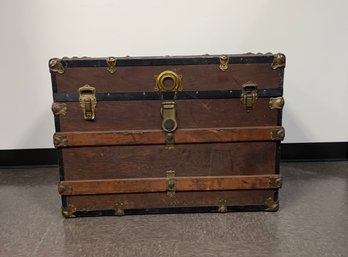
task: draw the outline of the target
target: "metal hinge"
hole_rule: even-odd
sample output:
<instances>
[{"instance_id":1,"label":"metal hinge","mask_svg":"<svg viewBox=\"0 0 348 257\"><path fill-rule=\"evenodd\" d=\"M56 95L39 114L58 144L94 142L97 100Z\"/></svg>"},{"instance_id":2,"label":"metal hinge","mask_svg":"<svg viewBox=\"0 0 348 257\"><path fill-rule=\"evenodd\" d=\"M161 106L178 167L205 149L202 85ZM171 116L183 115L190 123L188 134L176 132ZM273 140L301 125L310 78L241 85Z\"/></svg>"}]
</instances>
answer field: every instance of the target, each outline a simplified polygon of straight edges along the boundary
<instances>
[{"instance_id":1,"label":"metal hinge","mask_svg":"<svg viewBox=\"0 0 348 257\"><path fill-rule=\"evenodd\" d=\"M168 170L170 171L166 171L167 185L167 194L170 198L171 197L175 196L176 180L175 182L175 171L173 170Z\"/></svg>"},{"instance_id":2,"label":"metal hinge","mask_svg":"<svg viewBox=\"0 0 348 257\"><path fill-rule=\"evenodd\" d=\"M163 102L161 108L162 128L165 133L165 139L166 149L173 149L174 147L175 138L174 137L174 133L177 128L176 113L176 106L175 102Z\"/></svg>"},{"instance_id":3,"label":"metal hinge","mask_svg":"<svg viewBox=\"0 0 348 257\"><path fill-rule=\"evenodd\" d=\"M282 177L271 177L269 180L269 185L273 188L281 188L282 184Z\"/></svg>"},{"instance_id":4,"label":"metal hinge","mask_svg":"<svg viewBox=\"0 0 348 257\"><path fill-rule=\"evenodd\" d=\"M117 59L114 57L110 57L106 60L107 66L107 71L112 74L116 72L117 69L116 66Z\"/></svg>"},{"instance_id":5,"label":"metal hinge","mask_svg":"<svg viewBox=\"0 0 348 257\"><path fill-rule=\"evenodd\" d=\"M95 108L97 103L96 98L96 89L89 85L87 84L79 88L79 101L84 115L84 119L87 120L94 120L95 118Z\"/></svg>"},{"instance_id":6,"label":"metal hinge","mask_svg":"<svg viewBox=\"0 0 348 257\"><path fill-rule=\"evenodd\" d=\"M229 57L225 55L219 57L219 63L220 61L219 67L221 71L226 71L228 69Z\"/></svg>"},{"instance_id":7,"label":"metal hinge","mask_svg":"<svg viewBox=\"0 0 348 257\"><path fill-rule=\"evenodd\" d=\"M241 101L245 107L246 111L249 112L252 110L256 102L258 97L257 94L257 85L250 81L242 85Z\"/></svg>"}]
</instances>

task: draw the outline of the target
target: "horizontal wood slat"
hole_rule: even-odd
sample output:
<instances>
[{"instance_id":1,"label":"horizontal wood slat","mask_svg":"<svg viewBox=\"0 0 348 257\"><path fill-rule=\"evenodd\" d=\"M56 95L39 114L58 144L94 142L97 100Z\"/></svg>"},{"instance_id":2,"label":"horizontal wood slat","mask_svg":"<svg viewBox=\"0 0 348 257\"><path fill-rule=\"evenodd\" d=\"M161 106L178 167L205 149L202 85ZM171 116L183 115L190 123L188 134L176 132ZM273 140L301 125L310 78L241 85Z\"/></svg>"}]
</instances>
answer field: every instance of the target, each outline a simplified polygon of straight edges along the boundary
<instances>
[{"instance_id":1,"label":"horizontal wood slat","mask_svg":"<svg viewBox=\"0 0 348 257\"><path fill-rule=\"evenodd\" d=\"M163 178L152 178L130 179L116 179L94 180L60 181L58 190L61 195L83 195L106 194L146 193L167 192L167 186L169 179L165 177ZM174 191L211 191L234 190L248 190L271 189L277 189L281 187L282 178L278 175L250 175L248 176L211 176L189 177L170 177L170 179L175 181Z\"/></svg>"},{"instance_id":2,"label":"horizontal wood slat","mask_svg":"<svg viewBox=\"0 0 348 257\"><path fill-rule=\"evenodd\" d=\"M57 132L54 136L54 142L56 147L93 146L127 145L155 144L164 144L164 132L161 130L147 130L143 131L137 130L131 130L127 131L102 131L80 132ZM234 142L263 141L271 141L282 140L284 135L284 129L281 127L271 126L273 127L241 127L219 128L186 129L179 129L174 132L175 136L175 144L200 143ZM277 132L281 132L280 136L275 136Z\"/></svg>"}]
</instances>

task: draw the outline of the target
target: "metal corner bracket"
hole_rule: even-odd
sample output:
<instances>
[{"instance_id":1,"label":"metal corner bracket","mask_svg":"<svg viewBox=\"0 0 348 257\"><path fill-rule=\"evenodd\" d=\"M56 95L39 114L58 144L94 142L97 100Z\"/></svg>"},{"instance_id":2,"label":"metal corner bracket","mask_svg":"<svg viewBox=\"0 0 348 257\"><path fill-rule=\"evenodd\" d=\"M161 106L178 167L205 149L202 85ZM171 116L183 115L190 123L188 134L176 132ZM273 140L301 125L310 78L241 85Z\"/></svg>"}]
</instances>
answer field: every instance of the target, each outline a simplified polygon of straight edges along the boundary
<instances>
[{"instance_id":1,"label":"metal corner bracket","mask_svg":"<svg viewBox=\"0 0 348 257\"><path fill-rule=\"evenodd\" d=\"M63 217L68 218L74 218L76 217L76 213L77 209L74 205L70 204L66 207L62 207L62 213Z\"/></svg>"},{"instance_id":2,"label":"metal corner bracket","mask_svg":"<svg viewBox=\"0 0 348 257\"><path fill-rule=\"evenodd\" d=\"M109 57L109 59L108 57L106 61L107 65L107 71L112 74L114 74L117 70L117 69L116 65L117 61L116 57Z\"/></svg>"},{"instance_id":3,"label":"metal corner bracket","mask_svg":"<svg viewBox=\"0 0 348 257\"><path fill-rule=\"evenodd\" d=\"M264 210L269 211L278 211L279 209L279 201L274 201L272 197L270 197L266 199L264 203L267 208Z\"/></svg>"},{"instance_id":4,"label":"metal corner bracket","mask_svg":"<svg viewBox=\"0 0 348 257\"><path fill-rule=\"evenodd\" d=\"M229 61L229 57L225 55L223 55L219 57L219 69L222 71L226 71L228 68Z\"/></svg>"},{"instance_id":5,"label":"metal corner bracket","mask_svg":"<svg viewBox=\"0 0 348 257\"><path fill-rule=\"evenodd\" d=\"M281 128L273 129L271 132L271 139L275 141L279 140L283 140L285 136L285 132L284 128L280 127Z\"/></svg>"},{"instance_id":6,"label":"metal corner bracket","mask_svg":"<svg viewBox=\"0 0 348 257\"><path fill-rule=\"evenodd\" d=\"M64 185L60 183L58 185L58 191L60 195L71 195L73 191L72 186L70 185Z\"/></svg>"},{"instance_id":7,"label":"metal corner bracket","mask_svg":"<svg viewBox=\"0 0 348 257\"><path fill-rule=\"evenodd\" d=\"M54 142L54 146L57 148L62 147L66 147L68 144L68 140L66 136L62 135L54 135L53 140Z\"/></svg>"},{"instance_id":8,"label":"metal corner bracket","mask_svg":"<svg viewBox=\"0 0 348 257\"><path fill-rule=\"evenodd\" d=\"M282 177L272 177L269 179L269 183L270 187L275 188L281 188L282 186Z\"/></svg>"},{"instance_id":9,"label":"metal corner bracket","mask_svg":"<svg viewBox=\"0 0 348 257\"><path fill-rule=\"evenodd\" d=\"M54 115L56 116L63 115L63 116L66 115L67 111L67 105L64 103L60 103L54 102L52 105L51 109Z\"/></svg>"},{"instance_id":10,"label":"metal corner bracket","mask_svg":"<svg viewBox=\"0 0 348 257\"><path fill-rule=\"evenodd\" d=\"M282 97L271 97L269 101L269 108L272 109L279 109L279 110L283 109L283 107L285 103L284 98Z\"/></svg>"},{"instance_id":11,"label":"metal corner bracket","mask_svg":"<svg viewBox=\"0 0 348 257\"><path fill-rule=\"evenodd\" d=\"M282 53L276 53L278 54L274 54L274 58L272 63L271 65L272 69L284 68L286 63L286 58L284 54Z\"/></svg>"},{"instance_id":12,"label":"metal corner bracket","mask_svg":"<svg viewBox=\"0 0 348 257\"><path fill-rule=\"evenodd\" d=\"M63 71L65 71L60 59L56 58L52 58L51 60L50 58L49 64L49 68L51 73L57 73L61 75L65 72Z\"/></svg>"}]
</instances>

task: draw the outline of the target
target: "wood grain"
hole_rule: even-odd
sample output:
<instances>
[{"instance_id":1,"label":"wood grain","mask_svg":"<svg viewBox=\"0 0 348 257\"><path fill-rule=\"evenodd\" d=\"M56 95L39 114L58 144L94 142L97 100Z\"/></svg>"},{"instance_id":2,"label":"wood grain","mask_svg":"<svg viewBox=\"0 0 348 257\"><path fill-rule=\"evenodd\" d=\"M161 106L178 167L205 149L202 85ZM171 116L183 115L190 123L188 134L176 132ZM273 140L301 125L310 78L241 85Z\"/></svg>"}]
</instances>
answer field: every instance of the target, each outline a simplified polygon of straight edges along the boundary
<instances>
[{"instance_id":1,"label":"wood grain","mask_svg":"<svg viewBox=\"0 0 348 257\"><path fill-rule=\"evenodd\" d=\"M80 195L103 194L109 194L138 193L161 192L167 192L168 179L164 177L162 178L123 179L86 180L74 181L61 181L59 184L58 189L61 195ZM269 182L273 180L280 179L282 178L278 175L251 175L247 176L222 176L188 177L177 177L171 178L175 183L175 192L180 191L212 191L235 190L266 189L273 189L280 188L281 184L273 184Z\"/></svg>"},{"instance_id":2,"label":"wood grain","mask_svg":"<svg viewBox=\"0 0 348 257\"><path fill-rule=\"evenodd\" d=\"M254 110L247 112L239 99L207 99L185 100L175 100L177 111L177 120L179 128L229 127L256 126L277 126L278 110L271 110L269 107L269 98L259 98L256 103ZM82 110L80 104L76 102L67 102L67 114L63 116L59 116L61 131L79 131L102 130L126 130L161 129L161 122L160 109L163 101L153 100L146 101L116 101L98 102L96 108L96 118L93 122L84 120Z\"/></svg>"},{"instance_id":3,"label":"wood grain","mask_svg":"<svg viewBox=\"0 0 348 257\"><path fill-rule=\"evenodd\" d=\"M97 146L126 145L148 145L165 144L165 133L161 130L148 130L142 131L132 130L130 131L101 131L79 132L59 132L55 133L55 137L66 138L67 143L59 147ZM272 135L272 131L282 129L281 127L233 127L231 128L217 128L195 129L179 129L174 132L175 136L175 144L202 143L215 143L259 141L273 141Z\"/></svg>"},{"instance_id":4,"label":"wood grain","mask_svg":"<svg viewBox=\"0 0 348 257\"><path fill-rule=\"evenodd\" d=\"M104 67L88 67L72 68L66 69L63 75L57 77L57 92L62 93L78 92L76 90L85 84L89 84L97 89L97 92L149 92L154 91L155 85L155 80L154 75L158 75L165 70L170 70L182 75L182 85L184 90L232 90L241 89L241 85L249 81L252 81L257 84L259 89L268 88L276 88L282 86L281 77L281 69L273 70L269 63L252 63L248 64L230 64L228 69L224 72L221 71L218 64L200 65L185 65L163 66L124 67L118 67L116 73L111 75Z\"/></svg>"}]
</instances>

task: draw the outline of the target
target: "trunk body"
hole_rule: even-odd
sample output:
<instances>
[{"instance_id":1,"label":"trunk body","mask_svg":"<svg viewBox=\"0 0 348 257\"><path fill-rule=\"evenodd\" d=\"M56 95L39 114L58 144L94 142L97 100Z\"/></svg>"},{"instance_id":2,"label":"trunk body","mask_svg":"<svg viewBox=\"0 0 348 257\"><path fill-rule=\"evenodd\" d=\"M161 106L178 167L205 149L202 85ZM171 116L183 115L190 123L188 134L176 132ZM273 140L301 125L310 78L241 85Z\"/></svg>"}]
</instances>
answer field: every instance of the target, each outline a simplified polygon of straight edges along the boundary
<instances>
[{"instance_id":1,"label":"trunk body","mask_svg":"<svg viewBox=\"0 0 348 257\"><path fill-rule=\"evenodd\" d=\"M283 101L283 81L285 58L283 54L245 54L241 55L131 58L75 58L51 59L49 65L52 81L54 102L52 109L55 116L56 131L53 141L59 152L60 180L58 190L62 197L62 212L65 217L158 213L252 211L276 211L279 205L278 194L282 181L279 171L280 142L284 137L284 129L281 125Z\"/></svg>"}]
</instances>

